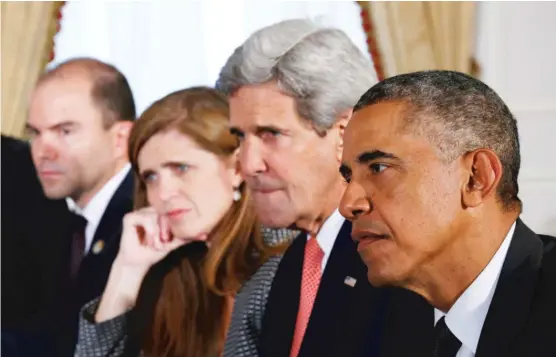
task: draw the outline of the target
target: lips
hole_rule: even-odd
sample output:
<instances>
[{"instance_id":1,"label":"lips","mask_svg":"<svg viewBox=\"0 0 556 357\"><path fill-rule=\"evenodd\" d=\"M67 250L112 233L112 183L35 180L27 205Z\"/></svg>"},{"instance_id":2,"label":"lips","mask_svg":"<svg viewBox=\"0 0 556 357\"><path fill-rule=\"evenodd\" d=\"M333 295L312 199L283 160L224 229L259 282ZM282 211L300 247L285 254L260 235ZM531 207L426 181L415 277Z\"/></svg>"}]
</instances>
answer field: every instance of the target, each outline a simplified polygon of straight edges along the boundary
<instances>
[{"instance_id":1,"label":"lips","mask_svg":"<svg viewBox=\"0 0 556 357\"><path fill-rule=\"evenodd\" d=\"M352 232L352 237L357 245L357 249L359 250L371 245L372 244L389 238L388 234L382 234L377 232L371 231L356 230Z\"/></svg>"},{"instance_id":2,"label":"lips","mask_svg":"<svg viewBox=\"0 0 556 357\"><path fill-rule=\"evenodd\" d=\"M280 189L256 189L258 190L253 190L254 193L263 194L267 194L275 192L279 190Z\"/></svg>"},{"instance_id":3,"label":"lips","mask_svg":"<svg viewBox=\"0 0 556 357\"><path fill-rule=\"evenodd\" d=\"M174 209L167 212L166 211L166 216L171 220L179 218L191 210L189 209Z\"/></svg>"},{"instance_id":4,"label":"lips","mask_svg":"<svg viewBox=\"0 0 556 357\"><path fill-rule=\"evenodd\" d=\"M58 171L54 171L44 170L43 171L39 171L39 177L44 178L54 178L62 175L62 172Z\"/></svg>"}]
</instances>

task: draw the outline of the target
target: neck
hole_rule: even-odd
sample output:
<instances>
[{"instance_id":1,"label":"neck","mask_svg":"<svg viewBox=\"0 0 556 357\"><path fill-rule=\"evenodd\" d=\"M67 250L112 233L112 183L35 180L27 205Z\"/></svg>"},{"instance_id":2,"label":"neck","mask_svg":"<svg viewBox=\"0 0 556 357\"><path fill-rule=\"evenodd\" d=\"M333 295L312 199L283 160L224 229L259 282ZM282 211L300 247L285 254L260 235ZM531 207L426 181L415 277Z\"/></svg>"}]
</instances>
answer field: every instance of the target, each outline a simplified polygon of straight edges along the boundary
<instances>
[{"instance_id":1,"label":"neck","mask_svg":"<svg viewBox=\"0 0 556 357\"><path fill-rule=\"evenodd\" d=\"M126 160L121 160L116 163L111 170L107 170L105 174L98 180L92 188L88 190L83 192L76 197L72 197L76 203L79 208L83 210L98 193L108 182L113 177L119 172L126 166L127 162Z\"/></svg>"},{"instance_id":2,"label":"neck","mask_svg":"<svg viewBox=\"0 0 556 357\"><path fill-rule=\"evenodd\" d=\"M331 187L321 194L322 200L316 202L320 203L314 206L321 208L309 216L303 218L295 223L295 228L304 231L311 235L316 236L325 222L339 206L340 201L345 189L345 185L341 179L339 179L331 185Z\"/></svg>"},{"instance_id":3,"label":"neck","mask_svg":"<svg viewBox=\"0 0 556 357\"><path fill-rule=\"evenodd\" d=\"M497 215L484 216L468 225L469 229L458 234L443 251L429 262L423 264L423 268L417 273L405 287L421 295L434 307L446 313L485 268L496 253L517 218L518 213L508 213L501 216Z\"/></svg>"}]
</instances>

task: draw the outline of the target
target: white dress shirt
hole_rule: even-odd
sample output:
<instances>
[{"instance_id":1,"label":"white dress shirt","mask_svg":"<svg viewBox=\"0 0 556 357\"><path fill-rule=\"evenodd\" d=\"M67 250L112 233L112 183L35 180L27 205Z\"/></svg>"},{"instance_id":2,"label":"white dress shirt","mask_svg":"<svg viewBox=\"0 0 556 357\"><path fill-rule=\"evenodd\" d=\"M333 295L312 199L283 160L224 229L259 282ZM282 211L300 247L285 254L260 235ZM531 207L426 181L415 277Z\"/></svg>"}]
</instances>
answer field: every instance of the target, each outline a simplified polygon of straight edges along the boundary
<instances>
[{"instance_id":1,"label":"white dress shirt","mask_svg":"<svg viewBox=\"0 0 556 357\"><path fill-rule=\"evenodd\" d=\"M340 214L337 208L326 220L317 234L316 238L318 243L324 254L322 260L321 271L324 272L327 262L329 258L334 245L335 241L344 222L345 218ZM311 238L308 234L307 239Z\"/></svg>"},{"instance_id":2,"label":"white dress shirt","mask_svg":"<svg viewBox=\"0 0 556 357\"><path fill-rule=\"evenodd\" d=\"M514 222L504 240L495 254L488 264L473 282L456 301L446 315L440 310L435 309L435 325L444 315L446 324L450 330L462 343L456 357L474 357L475 355L484 322L489 309L502 267L512 239L516 223Z\"/></svg>"},{"instance_id":3,"label":"white dress shirt","mask_svg":"<svg viewBox=\"0 0 556 357\"><path fill-rule=\"evenodd\" d=\"M132 166L128 163L102 187L83 209L78 206L74 200L70 198L66 198L66 200L69 210L75 213L83 216L87 220L87 224L85 232L85 255L89 252L96 230L109 203L116 191L127 175Z\"/></svg>"}]
</instances>

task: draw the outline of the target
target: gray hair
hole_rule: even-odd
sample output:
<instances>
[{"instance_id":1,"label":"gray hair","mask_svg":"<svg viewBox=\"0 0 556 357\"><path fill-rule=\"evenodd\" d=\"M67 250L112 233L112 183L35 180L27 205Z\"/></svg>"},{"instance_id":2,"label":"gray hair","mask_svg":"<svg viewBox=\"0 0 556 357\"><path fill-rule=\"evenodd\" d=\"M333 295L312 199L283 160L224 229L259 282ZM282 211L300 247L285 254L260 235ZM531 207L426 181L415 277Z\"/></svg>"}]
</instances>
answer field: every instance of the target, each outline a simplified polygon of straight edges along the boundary
<instances>
[{"instance_id":1,"label":"gray hair","mask_svg":"<svg viewBox=\"0 0 556 357\"><path fill-rule=\"evenodd\" d=\"M372 63L349 38L344 32L338 29L322 27L309 20L295 19L280 22L257 31L248 38L243 45L237 48L223 67L215 87L226 94L231 95L242 86L260 84L276 80L282 91L296 99L297 109L300 115L311 122L316 131L323 136L333 125L339 114L347 109L351 109L366 90L377 82L377 77Z\"/></svg>"},{"instance_id":2,"label":"gray hair","mask_svg":"<svg viewBox=\"0 0 556 357\"><path fill-rule=\"evenodd\" d=\"M449 162L466 153L481 148L492 149L501 160L503 171L501 181L497 189L498 197L505 209L522 208L519 196L518 176L520 167L520 146L516 119L501 98L486 84L468 75L452 71L434 70L409 73L388 78L369 89L355 106L354 111L385 101L402 101L408 104L405 116L405 128L427 137L437 148L441 158Z\"/></svg>"}]
</instances>

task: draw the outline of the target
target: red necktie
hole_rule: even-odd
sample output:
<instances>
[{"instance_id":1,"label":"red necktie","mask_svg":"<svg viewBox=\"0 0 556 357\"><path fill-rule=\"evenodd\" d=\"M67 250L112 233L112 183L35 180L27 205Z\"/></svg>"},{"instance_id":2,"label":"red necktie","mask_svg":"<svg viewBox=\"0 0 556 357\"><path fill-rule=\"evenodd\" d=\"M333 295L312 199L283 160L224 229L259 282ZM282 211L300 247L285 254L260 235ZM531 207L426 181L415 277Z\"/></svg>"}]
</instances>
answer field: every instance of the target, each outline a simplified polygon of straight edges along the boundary
<instances>
[{"instance_id":1,"label":"red necktie","mask_svg":"<svg viewBox=\"0 0 556 357\"><path fill-rule=\"evenodd\" d=\"M311 237L306 243L304 257L300 296L300 300L292 346L290 353L290 357L297 357L300 349L309 320L322 275L322 270L321 266L324 253L320 247L315 237Z\"/></svg>"}]
</instances>

